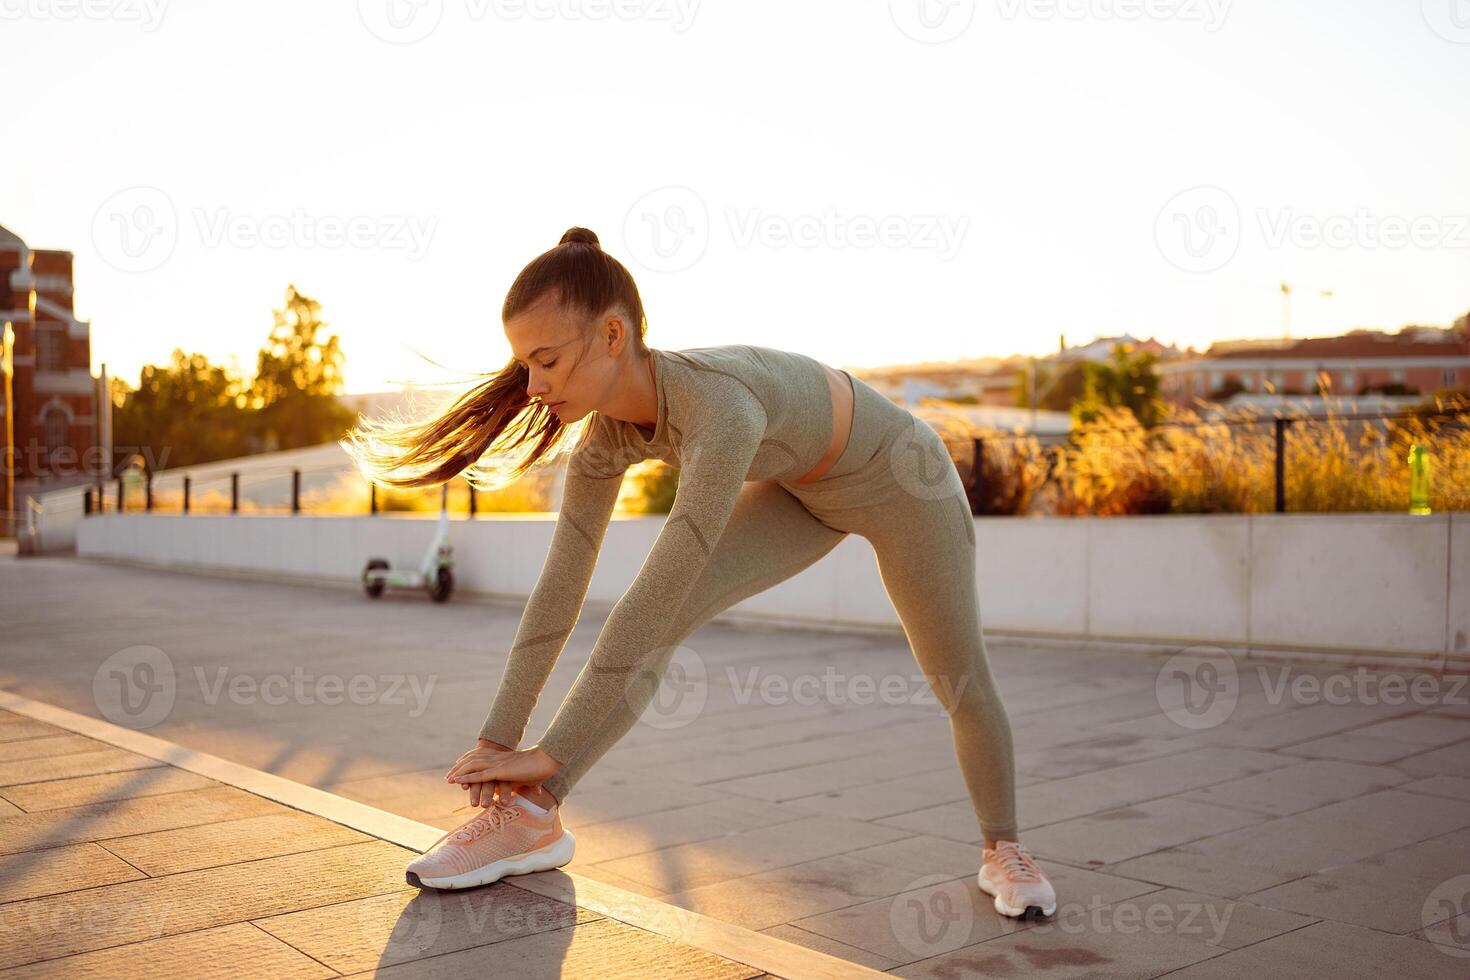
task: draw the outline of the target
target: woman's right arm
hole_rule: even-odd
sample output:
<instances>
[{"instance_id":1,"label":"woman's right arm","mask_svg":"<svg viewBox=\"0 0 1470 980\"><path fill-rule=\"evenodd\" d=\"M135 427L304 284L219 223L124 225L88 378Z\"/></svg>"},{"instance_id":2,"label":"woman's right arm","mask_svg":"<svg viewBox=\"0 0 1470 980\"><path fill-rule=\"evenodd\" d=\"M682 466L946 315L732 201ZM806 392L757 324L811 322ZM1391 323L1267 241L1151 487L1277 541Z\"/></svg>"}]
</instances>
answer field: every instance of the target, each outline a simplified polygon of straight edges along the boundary
<instances>
[{"instance_id":1,"label":"woman's right arm","mask_svg":"<svg viewBox=\"0 0 1470 980\"><path fill-rule=\"evenodd\" d=\"M604 447L600 429L593 429L590 444L581 446L568 462L561 507L543 569L524 610L497 692L479 734L480 739L511 749L518 746L532 710L579 616L628 463L618 461Z\"/></svg>"}]
</instances>

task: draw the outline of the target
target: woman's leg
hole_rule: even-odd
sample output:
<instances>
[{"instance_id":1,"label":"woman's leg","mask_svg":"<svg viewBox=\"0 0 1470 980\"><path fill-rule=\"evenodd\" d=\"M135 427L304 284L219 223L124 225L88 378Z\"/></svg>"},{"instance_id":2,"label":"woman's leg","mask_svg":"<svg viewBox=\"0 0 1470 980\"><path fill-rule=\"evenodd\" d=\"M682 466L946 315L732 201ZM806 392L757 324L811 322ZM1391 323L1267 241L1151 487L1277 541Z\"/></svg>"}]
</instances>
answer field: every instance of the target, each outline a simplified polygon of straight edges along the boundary
<instances>
[{"instance_id":1,"label":"woman's leg","mask_svg":"<svg viewBox=\"0 0 1470 980\"><path fill-rule=\"evenodd\" d=\"M788 491L771 480L745 483L730 518L697 582L647 663L632 677L626 695L584 749L541 785L561 802L582 775L636 723L654 694L675 649L700 626L721 611L800 572L828 553L847 535L818 520Z\"/></svg>"},{"instance_id":2,"label":"woman's leg","mask_svg":"<svg viewBox=\"0 0 1470 980\"><path fill-rule=\"evenodd\" d=\"M893 484L870 497L869 511L862 516L860 533L873 544L882 581L899 617L913 654L949 719L958 759L985 841L1017 839L1013 745L1008 717L991 671L981 625L977 585L975 528L962 483L939 436L922 422L911 433L900 436L877 460L897 475Z\"/></svg>"}]
</instances>

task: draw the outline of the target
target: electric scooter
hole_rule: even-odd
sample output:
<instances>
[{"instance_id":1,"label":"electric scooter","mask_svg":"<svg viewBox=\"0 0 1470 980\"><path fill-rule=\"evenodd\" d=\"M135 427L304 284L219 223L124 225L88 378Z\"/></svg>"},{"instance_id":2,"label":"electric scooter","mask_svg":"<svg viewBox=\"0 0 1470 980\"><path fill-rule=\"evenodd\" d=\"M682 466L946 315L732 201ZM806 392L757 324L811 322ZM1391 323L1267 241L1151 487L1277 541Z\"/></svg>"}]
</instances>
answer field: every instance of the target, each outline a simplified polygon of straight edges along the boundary
<instances>
[{"instance_id":1,"label":"electric scooter","mask_svg":"<svg viewBox=\"0 0 1470 980\"><path fill-rule=\"evenodd\" d=\"M362 582L367 595L372 598L379 598L387 586L425 589L433 601L442 603L448 599L453 589L453 548L449 538L449 529L446 486L436 530L427 553L416 570L393 571L388 560L381 558L369 558L362 574Z\"/></svg>"}]
</instances>

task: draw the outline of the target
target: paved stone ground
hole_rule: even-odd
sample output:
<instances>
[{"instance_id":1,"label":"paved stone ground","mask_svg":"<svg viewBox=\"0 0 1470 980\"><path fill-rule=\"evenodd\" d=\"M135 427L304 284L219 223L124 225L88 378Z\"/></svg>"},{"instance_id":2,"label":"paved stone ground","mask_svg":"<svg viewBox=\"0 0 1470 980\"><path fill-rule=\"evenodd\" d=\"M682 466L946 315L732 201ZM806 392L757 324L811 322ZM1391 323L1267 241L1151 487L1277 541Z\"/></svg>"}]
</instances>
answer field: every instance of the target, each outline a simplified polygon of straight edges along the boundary
<instances>
[{"instance_id":1,"label":"paved stone ground","mask_svg":"<svg viewBox=\"0 0 1470 980\"><path fill-rule=\"evenodd\" d=\"M403 866L416 852L272 800L16 714L0 710L0 977L102 977L145 976L317 978L373 974L404 977L573 976L768 978L766 973L598 913L502 882L462 893L421 892L404 884Z\"/></svg>"},{"instance_id":2,"label":"paved stone ground","mask_svg":"<svg viewBox=\"0 0 1470 980\"><path fill-rule=\"evenodd\" d=\"M1038 856L1060 895L1055 916L1026 923L999 916L975 884L982 837L953 754L947 719L931 701L903 638L708 625L687 643L709 677L703 707L650 713L569 795L563 811L580 844L568 870L905 977L1016 975L1055 977L1467 977L1470 965L1470 687L1426 674L1415 695L1381 683L1384 672L1243 661L1227 715L1186 711L1162 656L988 644L1014 731L1022 838ZM460 822L464 792L441 781L446 764L471 745L499 678L520 608L459 598L439 607L410 592L371 601L356 591L234 580L58 558L0 560L0 688L102 718L93 685L106 658L138 644L163 651L177 683L171 710L149 733L442 827ZM603 614L587 609L527 728L526 745L540 735L589 652ZM823 697L822 677L835 671L837 697ZM330 674L342 689L314 687ZM355 674L359 701L344 698Z\"/></svg>"}]
</instances>

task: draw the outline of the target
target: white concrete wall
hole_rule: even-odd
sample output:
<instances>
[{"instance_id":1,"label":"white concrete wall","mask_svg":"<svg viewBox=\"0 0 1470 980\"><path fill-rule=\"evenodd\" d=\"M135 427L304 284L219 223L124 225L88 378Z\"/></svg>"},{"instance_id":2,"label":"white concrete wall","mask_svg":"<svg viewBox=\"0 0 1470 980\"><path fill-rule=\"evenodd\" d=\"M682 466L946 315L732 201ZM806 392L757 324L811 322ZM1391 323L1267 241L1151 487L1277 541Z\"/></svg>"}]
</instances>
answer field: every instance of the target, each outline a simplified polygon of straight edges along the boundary
<instances>
[{"instance_id":1,"label":"white concrete wall","mask_svg":"<svg viewBox=\"0 0 1470 980\"><path fill-rule=\"evenodd\" d=\"M981 614L987 637L1061 639L1163 646L1217 645L1247 651L1357 658L1453 658L1470 662L1470 513L1422 515L1369 513L1081 518L988 517L976 520ZM428 516L193 516L127 513L87 516L78 529L78 554L165 566L277 575L352 585L369 557L387 557L395 567L418 565L435 528ZM899 627L867 540L852 534L822 560L793 578L738 604L723 619L806 623L827 628ZM458 589L515 598L528 596L541 570L556 516L484 515L451 522ZM589 590L588 603L614 603L636 575L665 519L658 517L613 519Z\"/></svg>"}]
</instances>

